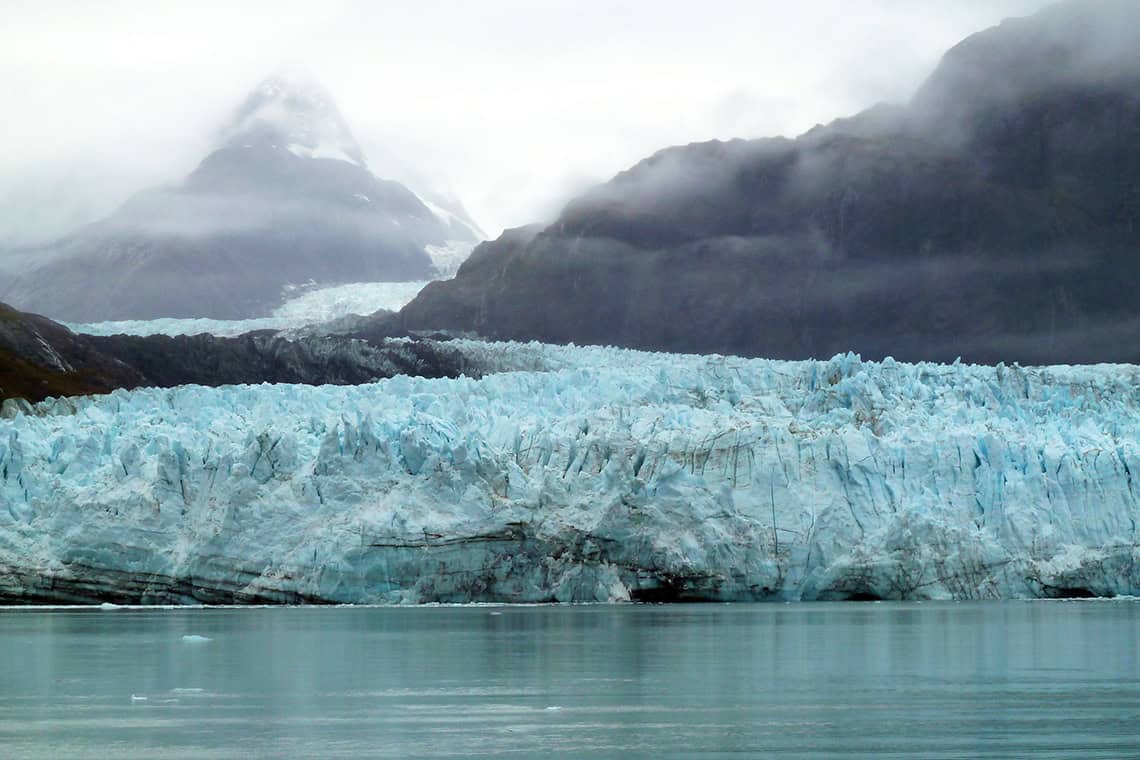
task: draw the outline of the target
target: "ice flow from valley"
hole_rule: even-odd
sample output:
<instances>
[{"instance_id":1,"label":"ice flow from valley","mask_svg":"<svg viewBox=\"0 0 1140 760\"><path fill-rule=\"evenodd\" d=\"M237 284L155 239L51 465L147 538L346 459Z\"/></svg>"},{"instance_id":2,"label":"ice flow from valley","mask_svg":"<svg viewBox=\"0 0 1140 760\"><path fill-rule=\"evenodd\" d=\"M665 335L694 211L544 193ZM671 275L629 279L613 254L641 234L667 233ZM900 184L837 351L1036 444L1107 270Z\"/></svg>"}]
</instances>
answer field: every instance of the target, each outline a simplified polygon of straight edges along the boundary
<instances>
[{"instance_id":1,"label":"ice flow from valley","mask_svg":"<svg viewBox=\"0 0 1140 760\"><path fill-rule=\"evenodd\" d=\"M360 387L265 386L134 391L39 405L37 412L0 421L0 597L9 601L246 602L621 601L631 599L714 599L976 598L1137 594L1140 588L1133 472L1140 472L1140 367L1115 365L1034 368L864 362L854 355L800 362L654 354L612 349L464 342L473 364L505 371L475 379L396 378Z\"/></svg>"},{"instance_id":2,"label":"ice flow from valley","mask_svg":"<svg viewBox=\"0 0 1140 760\"><path fill-rule=\"evenodd\" d=\"M302 290L299 295L289 298L268 317L233 320L222 320L207 318L168 318L88 323L66 323L75 332L95 335L193 335L205 333L223 337L231 337L258 330L284 331L323 323L354 315L369 315L381 309L397 311L411 301L428 281L394 282L359 283Z\"/></svg>"}]
</instances>

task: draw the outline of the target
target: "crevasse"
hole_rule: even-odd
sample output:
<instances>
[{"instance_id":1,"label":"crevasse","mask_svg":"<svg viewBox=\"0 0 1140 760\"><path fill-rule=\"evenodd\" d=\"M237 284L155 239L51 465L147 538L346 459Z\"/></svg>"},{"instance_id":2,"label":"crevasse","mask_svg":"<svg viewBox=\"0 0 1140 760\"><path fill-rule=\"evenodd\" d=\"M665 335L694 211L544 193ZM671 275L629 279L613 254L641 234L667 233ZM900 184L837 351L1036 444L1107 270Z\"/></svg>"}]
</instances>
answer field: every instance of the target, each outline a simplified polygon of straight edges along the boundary
<instances>
[{"instance_id":1,"label":"crevasse","mask_svg":"<svg viewBox=\"0 0 1140 760\"><path fill-rule=\"evenodd\" d=\"M1140 472L1140 367L1120 365L1033 368L863 362L855 355L799 362L653 354L616 349L460 342L475 364L505 370L478 380L397 378L357 387L255 386L143 390L38 405L35 413L0 421L0 597L9 601L216 602L388 602L990 598L1137 594L1140 590L1133 472Z\"/></svg>"}]
</instances>

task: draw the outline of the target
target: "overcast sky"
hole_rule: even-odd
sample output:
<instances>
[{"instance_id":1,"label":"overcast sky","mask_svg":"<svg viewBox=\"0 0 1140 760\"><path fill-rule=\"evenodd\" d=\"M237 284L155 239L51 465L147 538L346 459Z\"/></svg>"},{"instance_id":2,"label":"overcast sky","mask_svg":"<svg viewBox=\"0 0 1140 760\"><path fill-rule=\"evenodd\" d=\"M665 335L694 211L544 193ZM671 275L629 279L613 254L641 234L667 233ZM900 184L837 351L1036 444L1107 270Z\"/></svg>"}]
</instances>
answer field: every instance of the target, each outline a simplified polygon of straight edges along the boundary
<instances>
[{"instance_id":1,"label":"overcast sky","mask_svg":"<svg viewBox=\"0 0 1140 760\"><path fill-rule=\"evenodd\" d=\"M973 31L1045 6L1048 0L704 0L491 0L195 2L0 0L0 242L41 237L104 214L136 189L181 177L210 149L211 135L249 88L281 66L305 69L332 92L378 174L454 191L489 234L551 215L568 196L667 145L717 138L795 135L814 125L882 101L907 100L944 50Z\"/></svg>"}]
</instances>

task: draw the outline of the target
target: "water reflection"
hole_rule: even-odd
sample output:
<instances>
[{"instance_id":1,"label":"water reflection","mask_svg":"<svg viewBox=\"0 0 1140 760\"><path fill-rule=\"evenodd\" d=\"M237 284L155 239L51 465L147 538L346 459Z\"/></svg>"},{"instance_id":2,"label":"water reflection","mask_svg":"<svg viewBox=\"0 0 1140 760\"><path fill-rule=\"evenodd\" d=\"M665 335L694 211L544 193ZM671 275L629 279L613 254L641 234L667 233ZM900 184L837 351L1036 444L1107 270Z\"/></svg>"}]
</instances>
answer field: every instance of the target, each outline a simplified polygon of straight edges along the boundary
<instances>
[{"instance_id":1,"label":"water reflection","mask_svg":"<svg viewBox=\"0 0 1140 760\"><path fill-rule=\"evenodd\" d=\"M508 753L629 756L684 752L830 757L982 756L1121 757L1140 747L1140 693L1136 649L1140 605L1128 602L1063 603L722 605L593 607L368 608L0 611L0 742L6 757L53 757L482 756Z\"/></svg>"}]
</instances>

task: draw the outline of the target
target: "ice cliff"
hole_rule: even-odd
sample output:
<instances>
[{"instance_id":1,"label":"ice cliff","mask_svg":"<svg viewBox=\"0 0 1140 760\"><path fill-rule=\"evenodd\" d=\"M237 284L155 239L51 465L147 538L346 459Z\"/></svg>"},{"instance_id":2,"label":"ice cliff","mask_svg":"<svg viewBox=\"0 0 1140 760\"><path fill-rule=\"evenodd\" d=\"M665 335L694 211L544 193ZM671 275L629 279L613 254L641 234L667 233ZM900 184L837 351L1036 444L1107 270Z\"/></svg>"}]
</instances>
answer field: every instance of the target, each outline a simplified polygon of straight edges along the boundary
<instances>
[{"instance_id":1,"label":"ice cliff","mask_svg":"<svg viewBox=\"0 0 1140 760\"><path fill-rule=\"evenodd\" d=\"M614 349L459 343L475 363L510 370L475 380L398 378L356 387L253 386L136 391L44 404L0 423L0 597L9 601L218 602L336 602L712 600L1021 597L1137 594L1140 590L1133 472L1140 472L1140 367L1120 365L1034 368L864 362L850 354L823 361L790 362L640 353Z\"/></svg>"}]
</instances>

